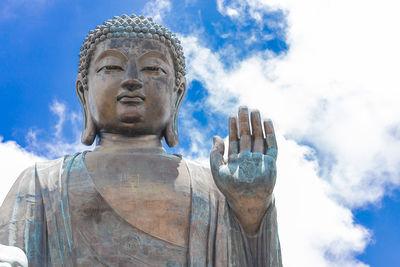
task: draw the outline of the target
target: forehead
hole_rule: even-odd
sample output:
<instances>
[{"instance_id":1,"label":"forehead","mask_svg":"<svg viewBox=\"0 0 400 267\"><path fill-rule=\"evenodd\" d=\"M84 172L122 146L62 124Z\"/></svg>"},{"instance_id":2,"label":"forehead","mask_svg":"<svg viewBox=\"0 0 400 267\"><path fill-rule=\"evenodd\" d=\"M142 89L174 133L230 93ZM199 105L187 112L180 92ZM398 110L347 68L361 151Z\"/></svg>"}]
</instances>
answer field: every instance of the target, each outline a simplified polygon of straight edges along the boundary
<instances>
[{"instance_id":1,"label":"forehead","mask_svg":"<svg viewBox=\"0 0 400 267\"><path fill-rule=\"evenodd\" d=\"M138 58L145 54L152 52L156 52L151 54L157 57L161 57L165 61L173 65L173 61L169 50L167 46L159 41L154 40L150 39L137 39L121 38L116 39L107 39L103 41L96 45L96 48L92 59L96 60L100 56L105 52L111 50L116 50L122 53L128 58Z\"/></svg>"}]
</instances>

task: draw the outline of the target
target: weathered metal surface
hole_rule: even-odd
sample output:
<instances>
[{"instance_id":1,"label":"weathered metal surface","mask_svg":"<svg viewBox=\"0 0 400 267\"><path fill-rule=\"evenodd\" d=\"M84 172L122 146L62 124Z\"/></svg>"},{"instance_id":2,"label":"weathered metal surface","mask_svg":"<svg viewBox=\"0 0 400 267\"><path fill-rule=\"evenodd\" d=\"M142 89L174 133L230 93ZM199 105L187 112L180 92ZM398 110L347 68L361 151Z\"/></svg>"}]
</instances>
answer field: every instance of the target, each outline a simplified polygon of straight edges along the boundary
<instances>
[{"instance_id":1,"label":"weathered metal surface","mask_svg":"<svg viewBox=\"0 0 400 267\"><path fill-rule=\"evenodd\" d=\"M31 266L96 266L100 265L113 266L274 266L280 266L280 253L276 222L276 213L273 201L264 216L259 232L252 237L247 234L226 204L224 197L215 186L208 169L189 161L183 163L187 171L184 175L190 179L191 192L190 222L188 226L187 246L183 247L143 231L140 225L132 225L111 206L99 191L89 174L82 153L77 155L49 163L38 164L25 172L18 180L11 191L16 197L8 197L1 209L2 218L0 222L0 241L4 243L13 235L13 242L8 244L22 248L26 252ZM31 199L41 199L41 202L35 202L33 211ZM12 218L14 214L15 221L6 222L5 218ZM15 209L8 209L7 206L15 206ZM153 224L162 224L161 220ZM41 217L44 213L46 218Z\"/></svg>"},{"instance_id":2,"label":"weathered metal surface","mask_svg":"<svg viewBox=\"0 0 400 267\"><path fill-rule=\"evenodd\" d=\"M176 117L186 89L184 77L176 75L182 72L181 55L171 50L173 45L153 38L131 38L118 33L118 38L105 38L90 45L90 58L83 60L77 80L76 89L84 110L85 120L82 141L89 144L97 137L98 142L94 151L74 154L55 161L37 164L23 172L14 185L0 209L0 244L21 248L26 253L30 266L185 266L282 267L273 193L276 177L276 164L277 148L272 123L264 120L264 131L260 114L254 110L249 117L247 108L240 108L238 117L230 117L229 157L226 163L223 157L224 145L221 138L215 138L210 157L211 170L166 152L162 147L162 137L172 146L178 143Z\"/></svg>"}]
</instances>

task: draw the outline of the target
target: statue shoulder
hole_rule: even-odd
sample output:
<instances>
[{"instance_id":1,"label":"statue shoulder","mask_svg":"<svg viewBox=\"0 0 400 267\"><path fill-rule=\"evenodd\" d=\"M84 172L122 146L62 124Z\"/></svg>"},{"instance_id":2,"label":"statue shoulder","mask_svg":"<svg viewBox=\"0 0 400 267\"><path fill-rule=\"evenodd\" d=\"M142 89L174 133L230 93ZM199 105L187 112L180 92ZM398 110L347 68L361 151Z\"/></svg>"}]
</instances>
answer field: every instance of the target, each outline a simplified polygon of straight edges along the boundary
<instances>
[{"instance_id":1,"label":"statue shoulder","mask_svg":"<svg viewBox=\"0 0 400 267\"><path fill-rule=\"evenodd\" d=\"M215 184L208 162L201 162L185 159L186 164L193 183L195 183L198 188L204 191L211 192L215 195L219 197L224 198L222 194L219 190Z\"/></svg>"},{"instance_id":2,"label":"statue shoulder","mask_svg":"<svg viewBox=\"0 0 400 267\"><path fill-rule=\"evenodd\" d=\"M59 190L59 178L63 171L65 166L70 160L71 156L65 156L62 158L42 162L38 162L24 170L18 177L9 191L0 208L0 226L5 225L15 212L16 208L21 211L21 216L25 216L24 212L30 204L38 202L42 197L42 192L47 192Z\"/></svg>"},{"instance_id":3,"label":"statue shoulder","mask_svg":"<svg viewBox=\"0 0 400 267\"><path fill-rule=\"evenodd\" d=\"M62 157L57 159L40 162L35 163L34 167L38 170L36 171L44 172L42 171L49 170L55 168L60 167L63 162L64 162L66 158L71 157L67 155L67 156Z\"/></svg>"},{"instance_id":4,"label":"statue shoulder","mask_svg":"<svg viewBox=\"0 0 400 267\"><path fill-rule=\"evenodd\" d=\"M33 179L36 177L40 175L44 175L49 172L53 171L60 168L65 160L65 159L70 156L67 156L57 159L38 162L28 167L19 175L18 179L21 180L26 180Z\"/></svg>"},{"instance_id":5,"label":"statue shoulder","mask_svg":"<svg viewBox=\"0 0 400 267\"><path fill-rule=\"evenodd\" d=\"M42 188L53 189L57 184L58 179L64 167L68 162L72 156L64 156L64 157L52 160L45 161L36 163L30 166L23 171L18 177L11 188L5 200L11 196L16 196L21 194L24 192L28 194L34 194L38 186Z\"/></svg>"},{"instance_id":6,"label":"statue shoulder","mask_svg":"<svg viewBox=\"0 0 400 267\"><path fill-rule=\"evenodd\" d=\"M57 187L59 178L62 173L63 170L67 164L69 160L70 156L64 156L64 157L53 160L51 160L43 162L39 162L35 164L35 178L42 188L47 187L50 191L56 188Z\"/></svg>"},{"instance_id":7,"label":"statue shoulder","mask_svg":"<svg viewBox=\"0 0 400 267\"><path fill-rule=\"evenodd\" d=\"M190 159L184 158L183 158L188 166L191 165L189 166L194 166L196 168L200 168L205 170L206 171L210 171L209 163L208 162L200 161L195 161Z\"/></svg>"},{"instance_id":8,"label":"statue shoulder","mask_svg":"<svg viewBox=\"0 0 400 267\"><path fill-rule=\"evenodd\" d=\"M209 164L205 163L206 162L195 161L188 159L184 159L184 161L192 178L196 178L201 177L202 180L206 180L207 181L212 180L212 176Z\"/></svg>"}]
</instances>

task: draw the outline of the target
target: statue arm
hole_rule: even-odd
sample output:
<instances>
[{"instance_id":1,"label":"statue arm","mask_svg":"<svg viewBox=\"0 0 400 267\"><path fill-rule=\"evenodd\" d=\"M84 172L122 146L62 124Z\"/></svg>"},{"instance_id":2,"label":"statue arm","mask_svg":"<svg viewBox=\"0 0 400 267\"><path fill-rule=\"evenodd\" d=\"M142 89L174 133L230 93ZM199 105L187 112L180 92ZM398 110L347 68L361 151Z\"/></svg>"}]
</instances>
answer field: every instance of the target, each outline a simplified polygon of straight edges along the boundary
<instances>
[{"instance_id":1,"label":"statue arm","mask_svg":"<svg viewBox=\"0 0 400 267\"><path fill-rule=\"evenodd\" d=\"M210 159L211 171L215 182L220 191L224 194L229 205L234 214L247 234L252 235L257 233L266 212L273 202L273 189L275 185L276 177L276 165L277 147L272 123L269 119L264 121L264 137L261 117L258 111L251 112L251 124L249 120L248 108L242 106L239 110L238 119L234 116L230 117L229 122L229 145L228 160L226 163L223 158L224 150L224 144L222 139L218 137L214 137L214 146L211 152Z\"/></svg>"},{"instance_id":2,"label":"statue arm","mask_svg":"<svg viewBox=\"0 0 400 267\"><path fill-rule=\"evenodd\" d=\"M278 232L276 210L273 197L271 202L261 221L258 231L254 234L249 234L243 229L242 224L234 214L230 213L230 231L232 243L231 244L232 251L231 252L232 262L239 262L241 266L251 266L268 267L272 266L277 267L282 267L282 262L280 244Z\"/></svg>"},{"instance_id":3,"label":"statue arm","mask_svg":"<svg viewBox=\"0 0 400 267\"><path fill-rule=\"evenodd\" d=\"M11 264L11 266L27 266L27 254L29 258L29 251L36 253L42 251L37 246L43 245L43 235L38 235L43 232L43 216L38 216L44 213L42 207L42 199L41 194L36 177L36 172L35 167L30 167L23 172L15 182L3 203L0 209L0 263L4 265ZM33 239L36 239L33 243ZM18 263L20 265L14 265Z\"/></svg>"}]
</instances>

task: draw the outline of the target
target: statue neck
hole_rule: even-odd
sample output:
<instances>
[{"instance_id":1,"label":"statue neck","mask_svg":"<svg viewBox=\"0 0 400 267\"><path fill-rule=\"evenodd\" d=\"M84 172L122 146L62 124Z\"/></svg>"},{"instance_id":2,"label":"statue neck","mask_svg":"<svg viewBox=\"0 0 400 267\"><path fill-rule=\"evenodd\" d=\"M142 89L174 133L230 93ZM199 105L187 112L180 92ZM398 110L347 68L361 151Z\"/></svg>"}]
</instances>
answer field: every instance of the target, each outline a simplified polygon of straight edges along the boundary
<instances>
[{"instance_id":1,"label":"statue neck","mask_svg":"<svg viewBox=\"0 0 400 267\"><path fill-rule=\"evenodd\" d=\"M144 135L132 137L128 137L120 134L108 133L102 133L98 135L99 141L94 151L111 152L128 152L138 150L142 150L161 151L165 152L161 141L162 137L158 135Z\"/></svg>"}]
</instances>

